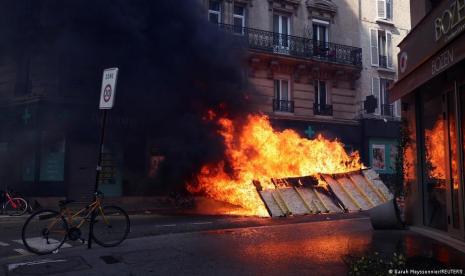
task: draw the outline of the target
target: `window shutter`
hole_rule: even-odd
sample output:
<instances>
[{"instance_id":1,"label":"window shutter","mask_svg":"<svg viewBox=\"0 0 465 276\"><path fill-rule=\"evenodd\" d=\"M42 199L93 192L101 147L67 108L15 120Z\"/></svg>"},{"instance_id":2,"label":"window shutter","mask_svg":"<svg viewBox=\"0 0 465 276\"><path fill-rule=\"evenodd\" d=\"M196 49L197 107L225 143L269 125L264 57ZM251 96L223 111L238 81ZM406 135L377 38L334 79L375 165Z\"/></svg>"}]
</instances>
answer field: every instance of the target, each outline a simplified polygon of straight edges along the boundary
<instances>
[{"instance_id":1,"label":"window shutter","mask_svg":"<svg viewBox=\"0 0 465 276\"><path fill-rule=\"evenodd\" d=\"M374 66L379 66L379 60L378 41L378 30L376 29L370 29L370 35L371 53L371 64Z\"/></svg>"},{"instance_id":2,"label":"window shutter","mask_svg":"<svg viewBox=\"0 0 465 276\"><path fill-rule=\"evenodd\" d=\"M376 77L373 77L372 80L372 93L375 97L377 100L377 107L375 113L379 115L380 113L380 79Z\"/></svg>"},{"instance_id":3,"label":"window shutter","mask_svg":"<svg viewBox=\"0 0 465 276\"><path fill-rule=\"evenodd\" d=\"M393 56L392 49L392 35L391 33L386 31L386 49L387 63L387 67L392 69L393 68L393 64L392 54Z\"/></svg>"},{"instance_id":4,"label":"window shutter","mask_svg":"<svg viewBox=\"0 0 465 276\"><path fill-rule=\"evenodd\" d=\"M378 18L386 19L386 0L377 0L377 12Z\"/></svg>"},{"instance_id":5,"label":"window shutter","mask_svg":"<svg viewBox=\"0 0 465 276\"><path fill-rule=\"evenodd\" d=\"M280 100L280 81L278 80L274 80L275 92L275 98L276 100Z\"/></svg>"},{"instance_id":6,"label":"window shutter","mask_svg":"<svg viewBox=\"0 0 465 276\"><path fill-rule=\"evenodd\" d=\"M392 20L393 7L392 2L394 1L390 0L386 0L386 19L391 20Z\"/></svg>"},{"instance_id":7,"label":"window shutter","mask_svg":"<svg viewBox=\"0 0 465 276\"><path fill-rule=\"evenodd\" d=\"M394 103L395 109L395 116L397 117L401 117L401 101L400 99L398 100Z\"/></svg>"},{"instance_id":8,"label":"window shutter","mask_svg":"<svg viewBox=\"0 0 465 276\"><path fill-rule=\"evenodd\" d=\"M281 91L282 91L281 95L281 99L287 101L290 99L289 94L289 82L286 80L281 80Z\"/></svg>"}]
</instances>

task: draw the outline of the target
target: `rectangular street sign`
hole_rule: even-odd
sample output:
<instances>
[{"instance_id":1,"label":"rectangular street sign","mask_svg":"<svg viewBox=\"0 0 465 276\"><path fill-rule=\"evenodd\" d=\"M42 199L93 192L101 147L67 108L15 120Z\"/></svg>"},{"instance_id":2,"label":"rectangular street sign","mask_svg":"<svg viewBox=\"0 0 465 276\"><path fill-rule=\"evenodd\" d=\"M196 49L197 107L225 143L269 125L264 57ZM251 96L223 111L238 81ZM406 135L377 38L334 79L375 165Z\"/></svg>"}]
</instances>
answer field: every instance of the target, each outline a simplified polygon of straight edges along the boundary
<instances>
[{"instance_id":1,"label":"rectangular street sign","mask_svg":"<svg viewBox=\"0 0 465 276\"><path fill-rule=\"evenodd\" d=\"M99 109L109 109L113 108L116 89L117 80L118 68L110 68L104 70L103 74L101 92Z\"/></svg>"}]
</instances>

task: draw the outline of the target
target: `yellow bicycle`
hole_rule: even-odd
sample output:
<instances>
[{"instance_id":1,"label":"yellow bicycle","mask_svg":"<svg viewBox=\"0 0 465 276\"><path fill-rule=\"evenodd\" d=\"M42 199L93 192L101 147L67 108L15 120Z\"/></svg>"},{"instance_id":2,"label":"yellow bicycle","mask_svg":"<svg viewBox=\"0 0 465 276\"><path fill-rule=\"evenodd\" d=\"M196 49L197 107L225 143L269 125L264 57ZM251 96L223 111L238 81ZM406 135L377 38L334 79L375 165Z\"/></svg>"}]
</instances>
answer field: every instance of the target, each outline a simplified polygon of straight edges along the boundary
<instances>
[{"instance_id":1,"label":"yellow bicycle","mask_svg":"<svg viewBox=\"0 0 465 276\"><path fill-rule=\"evenodd\" d=\"M81 227L86 222L92 223L90 237L94 241L98 244L104 247L109 247L116 246L125 240L130 230L130 221L128 215L122 208L115 206L101 206L103 195L101 192L96 192L94 201L78 211L74 213L67 205L75 201L69 200L63 200L59 202L60 211L48 210L40 210L32 214L26 221L23 226L22 233L22 239L25 247L31 252L41 255L56 252L68 240L76 241L81 240L84 244L85 240L82 237Z\"/></svg>"}]
</instances>

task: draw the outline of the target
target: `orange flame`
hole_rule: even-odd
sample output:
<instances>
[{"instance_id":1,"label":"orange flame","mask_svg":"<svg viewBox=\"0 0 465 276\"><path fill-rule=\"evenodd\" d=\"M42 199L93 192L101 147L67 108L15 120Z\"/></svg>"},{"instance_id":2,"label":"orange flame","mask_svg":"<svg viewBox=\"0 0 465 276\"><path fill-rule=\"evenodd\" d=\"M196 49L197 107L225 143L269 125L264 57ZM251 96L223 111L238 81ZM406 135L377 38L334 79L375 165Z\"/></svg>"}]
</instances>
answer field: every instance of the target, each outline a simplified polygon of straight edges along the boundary
<instances>
[{"instance_id":1,"label":"orange flame","mask_svg":"<svg viewBox=\"0 0 465 276\"><path fill-rule=\"evenodd\" d=\"M425 136L426 156L426 160L430 161L431 167L429 173L430 178L442 179L446 179L445 164L445 143L444 120L438 120L434 125L433 129L425 129Z\"/></svg>"},{"instance_id":2,"label":"orange flame","mask_svg":"<svg viewBox=\"0 0 465 276\"><path fill-rule=\"evenodd\" d=\"M446 168L446 150L445 137L446 133L444 120L439 119L431 130L427 129L425 130L426 160L431 164L431 168L428 173L430 178L440 179L443 180L447 179ZM451 119L449 122L449 136L451 149L450 150L451 157L450 155L453 185L454 189L458 189L458 173L457 146L457 139L455 121Z\"/></svg>"},{"instance_id":3,"label":"orange flame","mask_svg":"<svg viewBox=\"0 0 465 276\"><path fill-rule=\"evenodd\" d=\"M268 216L268 213L252 182L259 181L263 189L274 189L274 185L270 183L270 178L281 178L312 175L320 173L341 173L361 169L362 167L358 151L350 155L345 152L342 142L330 141L320 135L315 139L311 140L303 138L293 130L276 131L272 127L267 116L263 115L249 115L242 128L229 119L221 118L217 121L221 127L220 133L224 139L226 150L225 155L227 160L221 162L217 164L210 164L204 165L196 179L198 183L188 185L188 190L192 193L199 193L204 194L214 199L240 206L244 209L240 214L247 215Z\"/></svg>"}]
</instances>

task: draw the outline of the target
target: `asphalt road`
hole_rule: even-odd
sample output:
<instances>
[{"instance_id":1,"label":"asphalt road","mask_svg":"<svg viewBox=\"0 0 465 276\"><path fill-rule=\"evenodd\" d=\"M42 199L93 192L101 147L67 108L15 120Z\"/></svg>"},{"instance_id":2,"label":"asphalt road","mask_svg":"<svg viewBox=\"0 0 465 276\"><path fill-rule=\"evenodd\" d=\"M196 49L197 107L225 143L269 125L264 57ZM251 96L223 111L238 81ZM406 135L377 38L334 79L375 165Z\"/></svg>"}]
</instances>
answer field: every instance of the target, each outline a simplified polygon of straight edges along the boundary
<instances>
[{"instance_id":1,"label":"asphalt road","mask_svg":"<svg viewBox=\"0 0 465 276\"><path fill-rule=\"evenodd\" d=\"M117 247L105 248L97 246L88 251L83 245L72 246L62 250L58 253L42 256L23 254L11 254L14 247L21 248L19 244L5 246L7 253L0 260L0 275L84 275L88 276L119 275L287 275L347 275L347 258L353 256L367 256L377 252L382 256L391 256L399 250L409 258L413 258L418 261L419 256L428 263L440 261L447 268L461 269L465 272L465 255L443 244L407 230L394 230L374 231L368 218L361 213L354 214L314 215L278 219L266 218L256 218L142 215L132 217L133 226L130 238ZM1 242L14 244L15 229L20 223L4 219L1 223L2 236L8 237Z\"/></svg>"},{"instance_id":2,"label":"asphalt road","mask_svg":"<svg viewBox=\"0 0 465 276\"><path fill-rule=\"evenodd\" d=\"M304 223L313 221L332 220L343 218L365 217L364 213L355 213L353 214L322 214L311 216L300 216L284 218L268 218L246 217L222 216L177 215L173 216L150 214L146 214L130 215L131 221L131 230L128 239L177 233L195 232L209 230L240 228L289 224ZM23 246L21 240L21 233L22 225L28 216L16 217L0 216L0 259L21 256L26 256L31 255ZM65 251L72 247L84 247L83 243L77 242L67 241L67 246L60 251ZM86 239L88 235L86 224L80 229L83 231L82 236Z\"/></svg>"},{"instance_id":3,"label":"asphalt road","mask_svg":"<svg viewBox=\"0 0 465 276\"><path fill-rule=\"evenodd\" d=\"M291 223L276 223L271 219L265 219L271 225L254 227L247 227L199 231L191 231L187 233L175 233L143 237L133 237L117 247L111 248L94 247L91 251L81 247L73 247L65 249L56 254L40 256L35 255L5 258L0 261L0 274L13 275L164 275L313 275L317 271L323 271L318 275L344 275L347 269L341 257L350 252L358 252L364 249L371 239L371 228L368 218L353 218L351 219L327 220L310 223L302 221ZM194 225L206 225L197 223L206 223L207 219L197 220L190 218L176 219L170 218L164 222L181 222ZM219 218L219 222L225 219Z\"/></svg>"}]
</instances>

